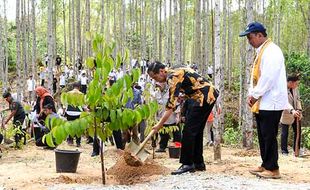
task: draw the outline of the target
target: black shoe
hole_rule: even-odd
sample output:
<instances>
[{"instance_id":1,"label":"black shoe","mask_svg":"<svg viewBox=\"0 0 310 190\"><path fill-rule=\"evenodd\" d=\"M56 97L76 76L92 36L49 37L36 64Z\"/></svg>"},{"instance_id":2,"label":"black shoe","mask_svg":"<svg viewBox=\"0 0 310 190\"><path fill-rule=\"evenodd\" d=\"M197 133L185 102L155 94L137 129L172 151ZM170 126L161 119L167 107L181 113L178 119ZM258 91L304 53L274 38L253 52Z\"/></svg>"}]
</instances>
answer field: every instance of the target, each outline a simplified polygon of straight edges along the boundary
<instances>
[{"instance_id":1,"label":"black shoe","mask_svg":"<svg viewBox=\"0 0 310 190\"><path fill-rule=\"evenodd\" d=\"M160 149L155 150L155 152L162 153L166 152L166 150L162 148L158 148Z\"/></svg>"},{"instance_id":2,"label":"black shoe","mask_svg":"<svg viewBox=\"0 0 310 190\"><path fill-rule=\"evenodd\" d=\"M96 152L93 152L91 155L91 157L98 156L100 154Z\"/></svg>"},{"instance_id":3,"label":"black shoe","mask_svg":"<svg viewBox=\"0 0 310 190\"><path fill-rule=\"evenodd\" d=\"M172 175L177 175L187 172L195 172L195 168L193 163L192 165L181 165L178 170L175 171L170 174Z\"/></svg>"},{"instance_id":4,"label":"black shoe","mask_svg":"<svg viewBox=\"0 0 310 190\"><path fill-rule=\"evenodd\" d=\"M206 169L206 167L204 163L202 163L196 164L195 162L194 167L195 165L195 170L198 171L205 171Z\"/></svg>"},{"instance_id":5,"label":"black shoe","mask_svg":"<svg viewBox=\"0 0 310 190\"><path fill-rule=\"evenodd\" d=\"M76 147L81 147L81 144L79 143L77 143Z\"/></svg>"}]
</instances>

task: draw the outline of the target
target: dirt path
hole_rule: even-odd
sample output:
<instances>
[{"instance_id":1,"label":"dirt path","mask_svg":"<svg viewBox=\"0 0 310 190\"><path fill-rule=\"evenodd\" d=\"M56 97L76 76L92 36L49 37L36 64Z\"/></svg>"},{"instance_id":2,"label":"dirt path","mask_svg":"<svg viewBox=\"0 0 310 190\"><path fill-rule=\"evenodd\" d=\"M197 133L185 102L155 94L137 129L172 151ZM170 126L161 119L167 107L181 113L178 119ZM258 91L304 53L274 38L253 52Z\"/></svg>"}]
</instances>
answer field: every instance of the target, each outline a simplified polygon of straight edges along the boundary
<instances>
[{"instance_id":1,"label":"dirt path","mask_svg":"<svg viewBox=\"0 0 310 190\"><path fill-rule=\"evenodd\" d=\"M271 187L278 184L285 186L289 185L296 189L307 187L303 183L310 183L310 158L296 158L292 155L286 156L280 156L279 160L280 170L283 177L279 180L260 180L247 172L250 167L257 166L260 162L260 158L257 150L247 151L240 149L228 147L222 147L222 162L218 163L214 163L212 149L207 147L205 150L205 160L207 164L207 171L184 175L178 177L169 175L169 172L179 167L178 159L168 159L168 153L155 154L155 159L148 162L154 166L167 168L153 175L136 176L132 176L131 181L125 181L124 184L128 183L132 184L151 181L151 182L133 186L114 186L120 182L112 175L107 175L107 184L112 186L108 186L109 189L126 189L131 188L138 189L165 189L164 187L160 188L155 181L163 179L162 183L167 185L170 189L187 189L185 186L182 188L182 182L188 180L193 182L196 180L203 185L202 188L205 188L212 184L222 186L216 181L228 181L227 184L233 184L232 187L256 187L252 184L257 184L257 188L261 187L261 183ZM102 188L101 183L101 178L100 157L90 158L92 146L84 143L79 149L82 153L80 157L77 173L72 174L68 173L56 173L55 164L55 156L53 151L36 147L30 143L21 150L17 150L9 149L5 151L3 156L0 160L0 188L11 189L66 189L71 187L75 189L83 189ZM111 146L108 145L105 158L105 166L110 169L115 163L117 159L121 157L121 152L117 151ZM74 147L70 147L66 145L62 145L59 149L77 149ZM180 178L180 182L173 181ZM218 188L222 190L228 188Z\"/></svg>"}]
</instances>

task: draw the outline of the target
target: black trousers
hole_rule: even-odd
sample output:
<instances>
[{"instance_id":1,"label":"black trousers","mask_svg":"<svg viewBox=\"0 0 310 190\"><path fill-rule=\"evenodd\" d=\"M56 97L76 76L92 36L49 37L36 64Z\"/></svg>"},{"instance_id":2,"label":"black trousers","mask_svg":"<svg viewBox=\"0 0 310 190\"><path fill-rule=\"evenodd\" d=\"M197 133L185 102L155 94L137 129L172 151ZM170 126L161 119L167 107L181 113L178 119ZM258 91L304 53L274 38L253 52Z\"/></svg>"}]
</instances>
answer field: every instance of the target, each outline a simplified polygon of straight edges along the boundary
<instances>
[{"instance_id":1,"label":"black trousers","mask_svg":"<svg viewBox=\"0 0 310 190\"><path fill-rule=\"evenodd\" d=\"M278 147L277 138L279 122L281 117L282 111L275 111L259 110L259 114L255 114L257 125L258 138L259 142L260 151L262 162L261 166L268 170L275 170L279 169L278 160Z\"/></svg>"},{"instance_id":2,"label":"black trousers","mask_svg":"<svg viewBox=\"0 0 310 190\"><path fill-rule=\"evenodd\" d=\"M116 149L120 149L124 150L124 148L122 140L122 135L121 130L116 130L118 131L113 131L113 135L116 147L118 148ZM93 141L93 153L95 153L99 154L100 148L100 142L98 138L96 136Z\"/></svg>"},{"instance_id":3,"label":"black trousers","mask_svg":"<svg viewBox=\"0 0 310 190\"><path fill-rule=\"evenodd\" d=\"M166 149L168 144L168 142L170 138L170 134L168 133L162 134L164 133L159 133L160 137L159 145L161 149ZM172 133L173 137L173 142L180 142L181 140L181 133L180 129L176 131L175 131ZM177 125L175 124L171 125L164 125L164 127L175 126Z\"/></svg>"},{"instance_id":4,"label":"black trousers","mask_svg":"<svg viewBox=\"0 0 310 190\"><path fill-rule=\"evenodd\" d=\"M288 144L287 140L288 142L289 126L289 125L284 124L280 123L281 129L281 149L282 153L288 153L288 149L287 148ZM293 129L294 135L293 150L296 151L295 149L296 147L297 129L297 123L296 118L295 120L292 125L291 125ZM300 149L301 142L300 133L299 136L298 146ZM301 131L300 125L299 127L299 131Z\"/></svg>"},{"instance_id":5,"label":"black trousers","mask_svg":"<svg viewBox=\"0 0 310 190\"><path fill-rule=\"evenodd\" d=\"M71 116L66 114L66 117L68 121L72 121L77 119L81 116ZM79 145L81 144L81 137L74 136L76 137L76 144ZM70 134L67 138L67 142L68 141L73 143L73 138L75 138L70 136Z\"/></svg>"},{"instance_id":6,"label":"black trousers","mask_svg":"<svg viewBox=\"0 0 310 190\"><path fill-rule=\"evenodd\" d=\"M205 125L207 119L212 110L214 103L210 105L205 102L204 102L203 106L200 106L198 102L195 102L193 106L190 109L192 110L187 110L187 112L185 124L183 131L182 140L181 154L180 159L180 163L184 164L185 165L190 165L194 163L196 164L200 164L204 162L203 155L203 132Z\"/></svg>"},{"instance_id":7,"label":"black trousers","mask_svg":"<svg viewBox=\"0 0 310 190\"><path fill-rule=\"evenodd\" d=\"M80 91L85 94L86 94L87 90L87 85L81 85L81 90Z\"/></svg>"}]
</instances>

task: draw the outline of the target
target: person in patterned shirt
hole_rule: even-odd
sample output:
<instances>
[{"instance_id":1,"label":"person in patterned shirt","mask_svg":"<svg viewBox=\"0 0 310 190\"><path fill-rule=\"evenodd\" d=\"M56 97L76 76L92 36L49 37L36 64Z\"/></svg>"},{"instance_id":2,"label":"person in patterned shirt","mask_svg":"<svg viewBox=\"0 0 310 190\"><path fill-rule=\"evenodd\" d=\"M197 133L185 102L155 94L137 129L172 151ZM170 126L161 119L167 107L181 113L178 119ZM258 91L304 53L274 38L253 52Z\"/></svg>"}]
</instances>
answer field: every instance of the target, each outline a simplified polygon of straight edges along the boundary
<instances>
[{"instance_id":1,"label":"person in patterned shirt","mask_svg":"<svg viewBox=\"0 0 310 190\"><path fill-rule=\"evenodd\" d=\"M218 96L218 92L212 84L206 79L201 76L192 69L184 66L180 66L169 69L163 64L157 61L150 64L147 71L150 77L156 81L162 83L167 82L169 89L169 98L166 106L166 110L160 120L153 128L157 133L163 126L163 125L176 108L177 99L180 93L185 94L185 98L189 98L194 100L194 103L187 117L183 131L182 143L180 161L181 165L178 170L171 173L173 175L181 174L187 172L202 171L206 170L203 157L203 132L206 121L211 111Z\"/></svg>"}]
</instances>

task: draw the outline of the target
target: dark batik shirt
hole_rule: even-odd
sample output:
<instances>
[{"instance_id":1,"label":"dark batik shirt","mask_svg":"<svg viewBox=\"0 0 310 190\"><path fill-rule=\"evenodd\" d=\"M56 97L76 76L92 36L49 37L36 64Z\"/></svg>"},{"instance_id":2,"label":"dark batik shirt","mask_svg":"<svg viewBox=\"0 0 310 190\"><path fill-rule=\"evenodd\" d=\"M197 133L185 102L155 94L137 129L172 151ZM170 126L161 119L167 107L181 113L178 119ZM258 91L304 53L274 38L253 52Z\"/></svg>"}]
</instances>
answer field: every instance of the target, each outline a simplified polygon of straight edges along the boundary
<instances>
[{"instance_id":1,"label":"dark batik shirt","mask_svg":"<svg viewBox=\"0 0 310 190\"><path fill-rule=\"evenodd\" d=\"M166 109L175 109L178 97L181 92L184 93L186 98L190 98L198 102L202 106L204 101L211 105L215 101L218 94L217 90L214 87L211 82L201 76L192 69L185 67L179 67L181 68L167 69L168 75L167 80L169 87L169 97L168 101L166 105Z\"/></svg>"}]
</instances>

